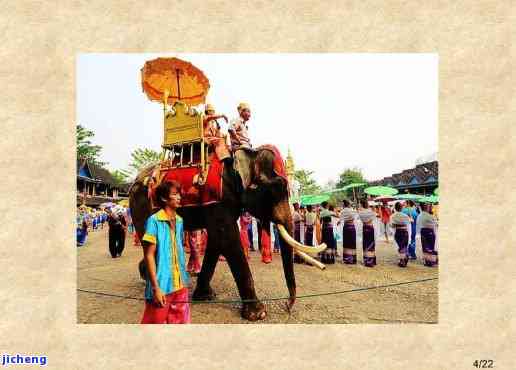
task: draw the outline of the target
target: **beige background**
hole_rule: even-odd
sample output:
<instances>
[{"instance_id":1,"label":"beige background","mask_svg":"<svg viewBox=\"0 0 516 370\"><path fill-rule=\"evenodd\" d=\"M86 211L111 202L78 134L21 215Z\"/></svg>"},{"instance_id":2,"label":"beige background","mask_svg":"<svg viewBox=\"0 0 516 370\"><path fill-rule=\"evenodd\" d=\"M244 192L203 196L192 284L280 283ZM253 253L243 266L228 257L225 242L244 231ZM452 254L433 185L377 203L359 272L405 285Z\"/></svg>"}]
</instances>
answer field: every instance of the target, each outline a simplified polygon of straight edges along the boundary
<instances>
[{"instance_id":1,"label":"beige background","mask_svg":"<svg viewBox=\"0 0 516 370\"><path fill-rule=\"evenodd\" d=\"M191 2L187 1L64 1L54 2L4 1L0 6L2 39L0 73L2 85L0 162L3 175L0 184L1 304L0 353L47 353L51 369L238 369L471 369L474 359L493 359L497 369L516 369L514 347L515 258L514 222L510 222L515 199L514 142L514 82L514 2L500 1L395 1L382 5L380 1L334 2L296 1L272 4L258 0L237 4L232 1ZM73 222L75 202L74 65L77 52L115 52L167 51L208 52L439 52L440 64L439 150L441 191L440 276L440 317L438 325L220 326L151 327L103 325L76 325L76 257Z\"/></svg>"}]
</instances>

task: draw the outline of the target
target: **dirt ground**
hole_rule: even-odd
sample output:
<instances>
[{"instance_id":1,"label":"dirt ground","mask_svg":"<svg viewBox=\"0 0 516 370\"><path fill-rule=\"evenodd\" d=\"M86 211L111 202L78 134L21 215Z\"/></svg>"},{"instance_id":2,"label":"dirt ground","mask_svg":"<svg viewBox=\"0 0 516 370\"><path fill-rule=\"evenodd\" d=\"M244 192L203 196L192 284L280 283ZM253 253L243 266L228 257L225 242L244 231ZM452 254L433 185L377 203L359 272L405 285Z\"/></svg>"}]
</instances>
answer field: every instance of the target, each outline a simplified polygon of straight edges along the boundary
<instances>
[{"instance_id":1,"label":"dirt ground","mask_svg":"<svg viewBox=\"0 0 516 370\"><path fill-rule=\"evenodd\" d=\"M277 323L286 324L389 323L438 323L438 269L425 267L421 259L421 246L417 245L418 261L410 261L408 268L402 269L397 266L397 249L391 244L387 244L383 239L376 244L378 266L366 269L361 262L361 248L357 249L359 263L355 265L346 265L339 263L328 265L325 271L305 265L295 265L298 299L290 316L285 309L285 300L266 300L288 296L279 255L274 254L272 264L263 264L257 251L251 253L250 264L258 297L266 303L268 315L265 320L254 323L241 319L238 303L201 303L192 305L192 323L269 324ZM101 323L119 324L124 323L139 323L143 310L143 298L144 283L139 277L137 265L142 256L141 247L133 246L132 239L128 236L122 258L112 259L108 251L107 228L90 233L85 247L77 248L78 258L78 323L96 324ZM219 262L212 283L218 300L238 300L239 296L228 266L225 262ZM301 297L307 295L344 291L431 278L433 280L402 285L313 297ZM113 297L102 293L126 297ZM339 245L340 256L342 251Z\"/></svg>"}]
</instances>

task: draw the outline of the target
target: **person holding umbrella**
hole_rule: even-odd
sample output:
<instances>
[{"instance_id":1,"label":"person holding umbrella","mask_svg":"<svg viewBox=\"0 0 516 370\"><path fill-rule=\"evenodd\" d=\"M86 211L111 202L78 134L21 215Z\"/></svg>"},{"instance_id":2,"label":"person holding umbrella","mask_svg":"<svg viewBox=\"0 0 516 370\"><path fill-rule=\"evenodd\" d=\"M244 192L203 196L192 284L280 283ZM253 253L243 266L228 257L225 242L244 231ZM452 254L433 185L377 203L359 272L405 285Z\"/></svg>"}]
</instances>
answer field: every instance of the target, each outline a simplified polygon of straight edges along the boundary
<instances>
[{"instance_id":1,"label":"person holding umbrella","mask_svg":"<svg viewBox=\"0 0 516 370\"><path fill-rule=\"evenodd\" d=\"M389 242L388 235L388 225L390 221L390 218L392 213L390 209L384 201L381 206L380 211L381 217L381 221L384 227L384 231L386 240L386 242Z\"/></svg>"},{"instance_id":2,"label":"person holding umbrella","mask_svg":"<svg viewBox=\"0 0 516 370\"><path fill-rule=\"evenodd\" d=\"M373 223L376 218L376 213L370 209L368 203L367 199L362 199L360 202L361 207L359 210L358 215L363 225L363 233L362 237L363 249L363 262L366 267L373 267L376 265L375 244L375 232L374 228Z\"/></svg>"}]
</instances>

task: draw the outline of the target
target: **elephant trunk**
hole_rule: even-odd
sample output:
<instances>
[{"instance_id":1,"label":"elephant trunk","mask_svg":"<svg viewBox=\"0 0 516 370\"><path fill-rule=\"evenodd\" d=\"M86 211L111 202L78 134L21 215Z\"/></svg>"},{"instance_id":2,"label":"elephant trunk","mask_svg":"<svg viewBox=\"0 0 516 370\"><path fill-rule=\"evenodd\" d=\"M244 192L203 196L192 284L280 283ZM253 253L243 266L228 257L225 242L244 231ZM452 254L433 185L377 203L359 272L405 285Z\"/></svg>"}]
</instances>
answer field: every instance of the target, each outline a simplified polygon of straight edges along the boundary
<instances>
[{"instance_id":1,"label":"elephant trunk","mask_svg":"<svg viewBox=\"0 0 516 370\"><path fill-rule=\"evenodd\" d=\"M293 249L282 236L280 240L281 255L283 268L287 287L289 291L289 299L287 305L289 313L296 300L296 285L293 261ZM283 202L274 208L273 217L277 221L278 229L287 230L288 233L292 233L292 219L288 203L287 202Z\"/></svg>"}]
</instances>

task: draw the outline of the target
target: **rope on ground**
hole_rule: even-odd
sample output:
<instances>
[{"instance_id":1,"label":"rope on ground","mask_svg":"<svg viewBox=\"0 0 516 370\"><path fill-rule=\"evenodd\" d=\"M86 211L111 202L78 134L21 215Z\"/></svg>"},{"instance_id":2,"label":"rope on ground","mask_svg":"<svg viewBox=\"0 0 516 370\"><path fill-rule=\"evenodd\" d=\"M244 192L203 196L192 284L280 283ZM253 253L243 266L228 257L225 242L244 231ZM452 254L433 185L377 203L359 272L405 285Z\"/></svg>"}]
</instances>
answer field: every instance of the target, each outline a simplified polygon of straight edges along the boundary
<instances>
[{"instance_id":1,"label":"rope on ground","mask_svg":"<svg viewBox=\"0 0 516 370\"><path fill-rule=\"evenodd\" d=\"M360 288L356 288L347 290L331 292L310 294L296 297L296 299L309 298L325 296L342 294L376 289L393 287L436 280L439 278L435 278L430 278L390 284L375 286ZM220 300L202 301L190 300L192 301L176 302L177 303L206 304L231 304L265 302L269 302L288 299L291 297L280 297L278 298L267 298L259 300L254 299L252 300ZM133 297L88 290L78 288L77 291L111 297L144 301L144 298Z\"/></svg>"}]
</instances>

